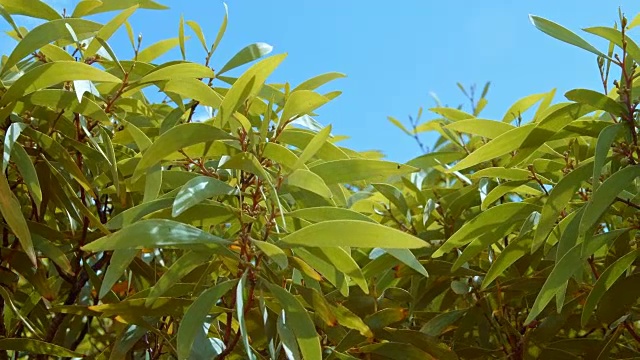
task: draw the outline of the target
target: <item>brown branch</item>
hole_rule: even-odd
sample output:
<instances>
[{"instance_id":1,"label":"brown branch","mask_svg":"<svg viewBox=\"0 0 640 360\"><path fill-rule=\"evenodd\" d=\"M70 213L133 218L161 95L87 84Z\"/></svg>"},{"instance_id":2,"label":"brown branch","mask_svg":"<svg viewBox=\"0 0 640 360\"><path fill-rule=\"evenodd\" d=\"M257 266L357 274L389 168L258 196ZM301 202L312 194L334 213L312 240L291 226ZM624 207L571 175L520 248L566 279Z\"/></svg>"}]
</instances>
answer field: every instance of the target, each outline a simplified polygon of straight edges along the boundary
<instances>
[{"instance_id":1,"label":"brown branch","mask_svg":"<svg viewBox=\"0 0 640 360\"><path fill-rule=\"evenodd\" d=\"M626 321L623 323L625 328L630 334L634 339L636 342L640 343L640 334L639 336L633 327L633 326Z\"/></svg>"},{"instance_id":2,"label":"brown branch","mask_svg":"<svg viewBox=\"0 0 640 360\"><path fill-rule=\"evenodd\" d=\"M622 199L624 198L616 197L615 200L619 202L623 203L634 208L638 210L640 210L640 205L634 203L628 200Z\"/></svg>"}]
</instances>

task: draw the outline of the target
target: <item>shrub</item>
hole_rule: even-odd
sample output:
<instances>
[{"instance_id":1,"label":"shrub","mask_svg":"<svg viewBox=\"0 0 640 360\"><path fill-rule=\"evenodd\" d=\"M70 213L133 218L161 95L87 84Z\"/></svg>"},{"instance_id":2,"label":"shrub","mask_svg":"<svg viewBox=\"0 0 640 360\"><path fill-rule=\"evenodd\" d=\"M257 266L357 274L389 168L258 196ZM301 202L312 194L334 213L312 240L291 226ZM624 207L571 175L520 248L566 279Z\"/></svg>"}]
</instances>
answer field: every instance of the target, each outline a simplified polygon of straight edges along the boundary
<instances>
[{"instance_id":1,"label":"shrub","mask_svg":"<svg viewBox=\"0 0 640 360\"><path fill-rule=\"evenodd\" d=\"M61 16L44 3L34 0L17 3L0 1L0 13L10 25L18 45L2 58L0 110L4 135L0 201L3 234L0 263L0 357L88 357L102 359L142 358L351 359L563 358L598 357L628 358L638 356L636 246L638 174L636 67L640 49L625 33L638 22L621 18L621 28L588 28L589 32L610 41L609 51L603 54L575 34L546 19L531 17L535 26L552 36L596 54L605 93L580 88L566 93L569 102L551 105L556 91L528 96L515 103L500 122L477 118L486 103L487 86L478 101L472 98L472 112L442 107L430 109L439 118L421 123L419 114L409 130L392 118L411 137L432 129L440 134L433 151L403 164L384 161L378 152L358 152L339 146L338 137L312 119L316 111L340 92L319 93L319 87L344 75L325 73L295 86L265 83L286 55L267 56L272 48L262 43L248 45L217 71L210 63L226 28L226 16L214 42L209 43L197 23L180 21L179 37L143 47L126 20L139 9L163 9L154 1L80 2L70 16ZM132 60L119 59L108 44L112 35L125 25L135 54ZM185 32L192 31L206 53L202 64L185 60ZM18 14L45 20L29 31L16 25L11 16ZM157 57L177 46L183 59L157 64ZM84 18L88 15L118 10L105 25ZM622 69L614 89L608 92L610 69ZM235 79L227 71L253 63ZM193 116L201 108L211 116L201 120Z\"/></svg>"}]
</instances>

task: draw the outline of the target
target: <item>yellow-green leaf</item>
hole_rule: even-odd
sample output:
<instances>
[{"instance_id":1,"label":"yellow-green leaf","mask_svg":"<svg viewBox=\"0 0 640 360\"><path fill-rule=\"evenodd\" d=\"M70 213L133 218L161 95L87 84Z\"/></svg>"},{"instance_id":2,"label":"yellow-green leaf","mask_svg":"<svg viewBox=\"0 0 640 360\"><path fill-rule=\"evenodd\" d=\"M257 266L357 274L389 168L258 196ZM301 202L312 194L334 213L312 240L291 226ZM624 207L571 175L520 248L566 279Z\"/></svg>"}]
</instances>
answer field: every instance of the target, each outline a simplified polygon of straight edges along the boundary
<instances>
[{"instance_id":1,"label":"yellow-green leaf","mask_svg":"<svg viewBox=\"0 0 640 360\"><path fill-rule=\"evenodd\" d=\"M14 0L0 0L0 4L9 14L16 15L22 15L30 17L48 20L54 20L59 19L63 16L45 2L38 0L22 0L18 1Z\"/></svg>"},{"instance_id":2,"label":"yellow-green leaf","mask_svg":"<svg viewBox=\"0 0 640 360\"><path fill-rule=\"evenodd\" d=\"M256 43L247 46L241 50L236 54L222 67L218 73L220 75L230 70L245 64L269 54L273 48L271 45L264 43Z\"/></svg>"},{"instance_id":3,"label":"yellow-green leaf","mask_svg":"<svg viewBox=\"0 0 640 360\"><path fill-rule=\"evenodd\" d=\"M121 79L89 65L80 62L60 61L61 62L47 63L39 66L29 71L19 78L9 89L0 100L0 105L6 105L13 101L20 99L23 96L62 82L78 80L89 80L99 82L121 83Z\"/></svg>"},{"instance_id":4,"label":"yellow-green leaf","mask_svg":"<svg viewBox=\"0 0 640 360\"><path fill-rule=\"evenodd\" d=\"M539 211L539 206L522 202L513 202L499 205L491 208L481 213L472 219L468 221L457 231L439 248L432 255L434 258L439 257L453 250L469 243L481 236L488 236L495 232L498 238L504 235L505 227L509 227L512 223L516 223L525 219L534 211Z\"/></svg>"},{"instance_id":5,"label":"yellow-green leaf","mask_svg":"<svg viewBox=\"0 0 640 360\"><path fill-rule=\"evenodd\" d=\"M295 92L291 93L284 106L280 119L280 124L287 122L296 117L309 114L314 110L328 102L329 99L315 92L308 90L300 90Z\"/></svg>"},{"instance_id":6,"label":"yellow-green leaf","mask_svg":"<svg viewBox=\"0 0 640 360\"><path fill-rule=\"evenodd\" d=\"M284 289L276 285L266 282L266 286L282 307L286 317L284 321L284 325L291 329L294 334L302 355L305 360L322 360L322 350L320 344L320 339L316 331L315 326L307 311L297 299L290 293Z\"/></svg>"},{"instance_id":7,"label":"yellow-green leaf","mask_svg":"<svg viewBox=\"0 0 640 360\"><path fill-rule=\"evenodd\" d=\"M4 173L0 174L0 211L4 219L12 231L18 239L24 251L28 256L35 267L37 262L30 231L27 225L26 219L22 213L22 208L18 200L12 192Z\"/></svg>"},{"instance_id":8,"label":"yellow-green leaf","mask_svg":"<svg viewBox=\"0 0 640 360\"><path fill-rule=\"evenodd\" d=\"M576 34L556 23L540 17L532 15L530 15L530 19L533 25L541 31L559 40L581 48L602 57L606 58L608 57Z\"/></svg>"},{"instance_id":9,"label":"yellow-green leaf","mask_svg":"<svg viewBox=\"0 0 640 360\"><path fill-rule=\"evenodd\" d=\"M218 116L221 120L222 124L226 124L230 117L238 110L245 100L256 95L260 90L264 84L267 78L285 58L287 54L280 54L264 59L252 66L240 76L229 90L223 100L220 108Z\"/></svg>"},{"instance_id":10,"label":"yellow-green leaf","mask_svg":"<svg viewBox=\"0 0 640 360\"><path fill-rule=\"evenodd\" d=\"M228 241L192 226L169 220L159 219L151 219L149 220L142 220L123 228L119 231L96 240L84 246L82 250L95 252L120 249L137 249L161 247L178 247L192 245L199 245L212 246L215 248L228 245Z\"/></svg>"},{"instance_id":11,"label":"yellow-green leaf","mask_svg":"<svg viewBox=\"0 0 640 360\"><path fill-rule=\"evenodd\" d=\"M590 200L587 204L579 228L580 233L585 233L595 225L600 218L609 208L609 207L619 193L640 176L640 165L632 165L616 172L606 179L602 184L593 194Z\"/></svg>"},{"instance_id":12,"label":"yellow-green leaf","mask_svg":"<svg viewBox=\"0 0 640 360\"><path fill-rule=\"evenodd\" d=\"M26 338L4 338L0 340L0 350L7 350L25 352L28 354L41 354L59 357L71 357L82 358L83 354L70 350L60 346L39 340Z\"/></svg>"},{"instance_id":13,"label":"yellow-green leaf","mask_svg":"<svg viewBox=\"0 0 640 360\"><path fill-rule=\"evenodd\" d=\"M570 100L580 103L589 105L597 109L606 111L617 116L622 116L626 111L623 105L606 95L599 92L587 89L575 89L565 93L565 97Z\"/></svg>"},{"instance_id":14,"label":"yellow-green leaf","mask_svg":"<svg viewBox=\"0 0 640 360\"><path fill-rule=\"evenodd\" d=\"M166 157L179 150L192 145L205 142L212 142L216 140L227 139L232 137L220 129L213 126L201 123L189 123L175 126L164 133L145 151L142 158L136 167L132 180L135 181L141 177L150 167L160 162Z\"/></svg>"},{"instance_id":15,"label":"yellow-green leaf","mask_svg":"<svg viewBox=\"0 0 640 360\"><path fill-rule=\"evenodd\" d=\"M36 27L25 35L23 39L18 43L11 53L3 66L2 73L4 74L26 56L46 45L52 42L62 40L73 41L74 39L66 26L71 26L77 34L83 34L95 32L101 28L100 24L92 21L81 19L59 19L46 22Z\"/></svg>"},{"instance_id":16,"label":"yellow-green leaf","mask_svg":"<svg viewBox=\"0 0 640 360\"><path fill-rule=\"evenodd\" d=\"M428 244L423 240L401 231L375 223L353 220L331 220L314 224L307 226L284 237L281 242L290 245L312 247L332 247L341 246L371 248L379 247L392 249L395 248L400 249L419 248L424 247Z\"/></svg>"},{"instance_id":17,"label":"yellow-green leaf","mask_svg":"<svg viewBox=\"0 0 640 360\"><path fill-rule=\"evenodd\" d=\"M326 162L310 167L309 169L323 178L326 184L329 185L340 183L346 183L364 180L367 181L385 181L390 177L396 175L405 175L419 170L412 166L386 161L363 159L345 159L343 160L337 160Z\"/></svg>"}]
</instances>

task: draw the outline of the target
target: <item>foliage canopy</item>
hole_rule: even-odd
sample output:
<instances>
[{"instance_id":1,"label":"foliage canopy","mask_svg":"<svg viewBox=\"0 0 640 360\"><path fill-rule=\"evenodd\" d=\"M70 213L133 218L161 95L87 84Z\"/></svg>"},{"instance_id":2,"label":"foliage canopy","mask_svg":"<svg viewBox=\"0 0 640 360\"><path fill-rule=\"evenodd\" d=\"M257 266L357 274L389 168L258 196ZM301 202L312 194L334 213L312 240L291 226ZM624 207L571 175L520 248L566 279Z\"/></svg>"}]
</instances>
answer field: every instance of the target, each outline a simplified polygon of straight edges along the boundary
<instances>
[{"instance_id":1,"label":"foliage canopy","mask_svg":"<svg viewBox=\"0 0 640 360\"><path fill-rule=\"evenodd\" d=\"M0 360L30 356L171 359L510 359L639 358L638 255L640 150L637 131L640 48L626 33L640 22L620 16L619 27L592 27L584 30L611 43L601 52L578 35L546 19L531 16L532 25L551 36L596 54L603 90L575 89L564 94L568 102L553 103L555 90L519 99L499 120L481 118L489 85L476 100L475 88L459 87L470 100L471 111L439 106L429 109L437 118L422 122L422 108L409 127L390 117L401 130L418 141L420 132L435 131L440 135L432 151L402 164L383 160L379 152L357 152L339 145L340 138L312 118L319 107L340 95L339 91L320 93L321 86L345 75L326 72L296 86L266 82L287 55L269 55L272 47L261 42L247 46L216 70L215 51L226 30L226 16L213 42L208 42L199 24L180 19L177 37L146 46L127 21L136 12L165 8L154 1L80 1L70 14L61 15L40 0L0 1L0 14L10 24L17 46L3 56L0 71L0 112L3 150L0 201L2 240L0 251ZM121 26L127 31L135 57L119 58L108 42ZM204 47L203 63L187 61L188 32ZM16 25L13 15L24 15L43 20L31 30ZM183 59L161 63L155 59L178 46ZM105 25L86 18L106 11L117 13ZM210 115L204 120L193 116L200 107ZM236 78L228 73L246 65Z\"/></svg>"}]
</instances>

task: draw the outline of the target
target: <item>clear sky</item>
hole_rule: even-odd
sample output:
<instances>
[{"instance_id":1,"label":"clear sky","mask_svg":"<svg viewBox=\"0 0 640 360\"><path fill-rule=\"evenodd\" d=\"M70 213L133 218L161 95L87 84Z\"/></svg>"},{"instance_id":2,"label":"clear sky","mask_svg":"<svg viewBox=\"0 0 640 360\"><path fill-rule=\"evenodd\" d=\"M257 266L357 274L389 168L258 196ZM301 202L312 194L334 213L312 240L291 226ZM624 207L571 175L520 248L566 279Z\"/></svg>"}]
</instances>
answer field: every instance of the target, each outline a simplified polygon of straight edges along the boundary
<instances>
[{"instance_id":1,"label":"clear sky","mask_svg":"<svg viewBox=\"0 0 640 360\"><path fill-rule=\"evenodd\" d=\"M390 1L368 0L271 0L226 0L229 7L229 23L226 35L212 62L214 67L221 67L236 51L253 42L265 42L274 46L274 53L288 52L289 56L270 80L274 82L290 82L293 86L315 75L332 71L345 73L348 77L334 82L326 90L343 90L343 95L319 110L317 120L324 124L334 124L334 133L351 136L345 144L358 150L381 149L391 160L406 161L420 154L415 144L385 119L390 115L404 121L421 106L428 108L435 105L428 93L433 92L446 104L457 105L465 101L455 82L482 86L487 80L492 82L488 106L483 114L484 118L501 118L510 105L523 96L558 88L557 101L562 101L564 91L574 88L601 89L595 56L546 36L531 25L527 14L535 14L557 22L577 32L584 27L612 25L617 19L618 5L632 18L640 11L636 0L528 0L442 1L424 0ZM180 15L201 25L209 42L215 38L224 10L221 0L158 0L172 9L167 11L140 10L130 19L135 31L143 34L143 47L161 39L177 36ZM194 36L187 48L188 59L201 61L205 54ZM131 52L122 32L112 40L112 46L127 59ZM78 0L53 0L48 2L58 8L73 8ZM585 33L584 37L601 49L606 50L606 43ZM11 44L5 35L0 42L3 53ZM435 140L433 136L422 135L427 146ZM423 119L435 117L425 112ZM179 50L170 55L177 59ZM29 26L22 18L19 23Z\"/></svg>"}]
</instances>

